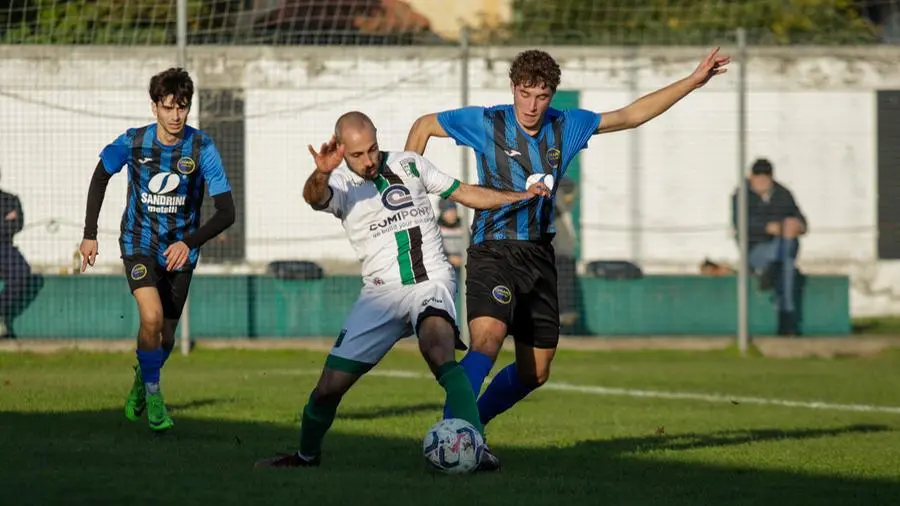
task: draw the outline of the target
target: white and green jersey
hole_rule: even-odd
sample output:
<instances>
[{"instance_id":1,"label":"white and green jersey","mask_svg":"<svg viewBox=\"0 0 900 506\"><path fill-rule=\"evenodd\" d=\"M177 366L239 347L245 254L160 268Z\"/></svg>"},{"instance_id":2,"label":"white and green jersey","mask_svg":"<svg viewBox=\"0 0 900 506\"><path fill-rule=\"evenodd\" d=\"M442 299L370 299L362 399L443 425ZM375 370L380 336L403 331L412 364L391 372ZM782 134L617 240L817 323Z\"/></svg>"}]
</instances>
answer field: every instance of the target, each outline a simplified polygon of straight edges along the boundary
<instances>
[{"instance_id":1,"label":"white and green jersey","mask_svg":"<svg viewBox=\"0 0 900 506\"><path fill-rule=\"evenodd\" d=\"M433 194L445 199L458 188L459 181L441 172L428 160L414 152L382 152L378 176L372 181L361 178L344 165L332 172L329 180L332 196L327 204L318 209L329 212L339 218L362 265L362 275L365 286L411 285L430 279L453 279L454 272L446 257L438 224L428 194Z\"/></svg>"}]
</instances>

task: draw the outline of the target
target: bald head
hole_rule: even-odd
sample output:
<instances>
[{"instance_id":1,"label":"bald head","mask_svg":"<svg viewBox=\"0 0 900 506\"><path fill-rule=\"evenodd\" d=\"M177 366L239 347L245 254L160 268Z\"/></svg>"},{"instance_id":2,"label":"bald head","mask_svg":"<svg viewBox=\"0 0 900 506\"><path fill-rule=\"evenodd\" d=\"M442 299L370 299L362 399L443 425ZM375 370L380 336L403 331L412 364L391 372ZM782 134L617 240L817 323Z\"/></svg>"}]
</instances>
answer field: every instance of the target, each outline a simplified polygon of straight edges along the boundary
<instances>
[{"instance_id":1,"label":"bald head","mask_svg":"<svg viewBox=\"0 0 900 506\"><path fill-rule=\"evenodd\" d=\"M374 133L376 129L371 119L363 113L358 111L352 111L344 114L338 119L335 125L335 136L338 143L343 144L346 137L353 134L359 134L370 130Z\"/></svg>"},{"instance_id":2,"label":"bald head","mask_svg":"<svg viewBox=\"0 0 900 506\"><path fill-rule=\"evenodd\" d=\"M335 125L335 136L337 143L344 148L344 158L347 165L351 170L362 178L372 180L377 176L382 155L377 142L376 129L371 119L366 115L357 111L353 111L344 114L337 121Z\"/></svg>"}]
</instances>

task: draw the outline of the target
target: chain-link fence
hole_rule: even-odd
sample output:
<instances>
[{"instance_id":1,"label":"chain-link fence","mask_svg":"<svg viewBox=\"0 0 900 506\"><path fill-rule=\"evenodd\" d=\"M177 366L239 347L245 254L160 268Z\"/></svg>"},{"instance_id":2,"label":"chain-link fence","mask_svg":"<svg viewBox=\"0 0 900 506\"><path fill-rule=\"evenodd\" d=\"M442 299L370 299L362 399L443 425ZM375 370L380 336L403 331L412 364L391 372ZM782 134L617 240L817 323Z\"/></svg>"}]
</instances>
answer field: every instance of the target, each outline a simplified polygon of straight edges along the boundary
<instances>
[{"instance_id":1,"label":"chain-link fence","mask_svg":"<svg viewBox=\"0 0 900 506\"><path fill-rule=\"evenodd\" d=\"M560 289L565 333L579 335L733 335L739 328L736 272L741 264L731 201L740 177L758 157L772 161L775 180L791 190L809 225L798 244L772 246L767 261L752 262L746 301L750 334L776 333L781 312L797 311L798 330L810 335L847 333L850 316L896 312L892 266L896 230L892 196L898 99L898 1L700 0L531 1L195 0L12 0L0 12L0 113L4 118L0 149L6 240L2 253L5 321L18 336L123 338L133 335L137 316L125 282L117 241L125 196L125 175L112 178L100 218L100 258L94 269L81 276L77 248L82 236L87 187L99 151L127 128L153 122L146 90L150 75L179 64L191 71L198 88L189 122L210 133L220 150L238 207L236 225L205 247L192 290L188 330L196 337L286 337L335 335L358 289L359 265L338 221L303 204L301 187L312 166L305 145L326 141L339 114L357 108L374 118L383 148L401 150L411 123L422 114L469 104L488 105L510 101L507 65L522 47L544 47L560 61L564 75L554 106L610 111L688 74L711 45L741 57L736 33L743 28L747 47L746 74L738 66L652 122L633 131L596 137L571 167L559 200ZM432 141L426 155L452 176L474 178L475 157L448 141ZM314 262L304 279L285 279L279 265ZM751 205L749 257L760 239ZM788 286L784 279L794 255L801 273ZM783 290L798 292L797 305L785 308Z\"/></svg>"}]
</instances>

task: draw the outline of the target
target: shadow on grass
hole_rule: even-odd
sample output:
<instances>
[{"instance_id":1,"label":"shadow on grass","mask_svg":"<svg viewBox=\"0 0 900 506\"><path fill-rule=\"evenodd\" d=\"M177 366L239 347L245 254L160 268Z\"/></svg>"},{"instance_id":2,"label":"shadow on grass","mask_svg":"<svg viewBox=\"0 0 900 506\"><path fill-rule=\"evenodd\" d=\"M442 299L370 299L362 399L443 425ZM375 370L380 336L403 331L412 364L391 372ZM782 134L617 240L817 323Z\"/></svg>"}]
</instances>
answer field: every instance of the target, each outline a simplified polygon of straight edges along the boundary
<instances>
[{"instance_id":1,"label":"shadow on grass","mask_svg":"<svg viewBox=\"0 0 900 506\"><path fill-rule=\"evenodd\" d=\"M827 430L755 430L584 441L565 448L494 447L505 467L500 473L460 477L439 476L426 472L420 453L420 442L416 436L404 439L333 431L326 440L323 467L315 469L252 469L253 461L293 447L298 439L296 425L191 418L187 413L176 419L175 430L160 436L151 434L144 423L127 423L118 409L98 412L32 413L0 412L0 454L4 463L0 479L0 495L8 505L86 504L236 505L257 504L301 504L305 506L352 504L403 506L482 504L499 505L605 505L798 504L895 504L900 498L900 483L884 480L813 475L777 470L730 467L648 458L646 452L716 447L734 447L751 442L809 439L893 430L882 426L850 426ZM350 412L359 420L378 413ZM426 409L420 406L407 406L407 411Z\"/></svg>"},{"instance_id":2,"label":"shadow on grass","mask_svg":"<svg viewBox=\"0 0 900 506\"><path fill-rule=\"evenodd\" d=\"M407 405L389 406L366 410L354 410L353 408L341 409L340 418L347 420L370 420L391 417L413 415L429 412L438 412L443 409L443 405L438 403L418 403L420 404Z\"/></svg>"}]
</instances>

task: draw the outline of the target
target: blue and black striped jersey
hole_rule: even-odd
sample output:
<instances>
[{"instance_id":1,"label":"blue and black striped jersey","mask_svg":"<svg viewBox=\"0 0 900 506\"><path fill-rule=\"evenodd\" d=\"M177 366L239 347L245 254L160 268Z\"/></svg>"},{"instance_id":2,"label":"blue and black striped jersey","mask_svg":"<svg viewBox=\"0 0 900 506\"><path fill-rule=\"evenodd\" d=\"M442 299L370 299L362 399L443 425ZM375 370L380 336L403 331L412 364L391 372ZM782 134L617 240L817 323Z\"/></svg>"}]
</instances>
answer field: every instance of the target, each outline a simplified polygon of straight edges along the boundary
<instances>
[{"instance_id":1,"label":"blue and black striped jersey","mask_svg":"<svg viewBox=\"0 0 900 506\"><path fill-rule=\"evenodd\" d=\"M107 172L112 175L127 167L128 181L126 204L121 223L120 247L123 256L144 255L156 259L162 266L167 262L163 254L169 245L182 240L198 228L201 220L200 211L206 186L211 197L231 190L217 149L211 138L202 131L186 126L182 138L174 145L164 145L157 138L156 123L146 126L130 129L102 150L100 157ZM189 261L183 269L195 268L199 257L199 248L190 250Z\"/></svg>"},{"instance_id":2,"label":"blue and black striped jersey","mask_svg":"<svg viewBox=\"0 0 900 506\"><path fill-rule=\"evenodd\" d=\"M556 186L552 183L561 181L571 161L586 145L600 123L600 114L581 109L561 111L552 108L548 109L540 130L535 137L525 133L516 120L513 105L500 105L492 107L469 107L441 112L436 116L444 130L460 145L471 147L476 152L479 184L501 190L522 191L535 182L544 180L553 191L552 197L527 200L504 206L498 209L476 211L472 226L472 243L477 244L487 240L510 240L535 241L549 238L555 233L553 211Z\"/></svg>"}]
</instances>

